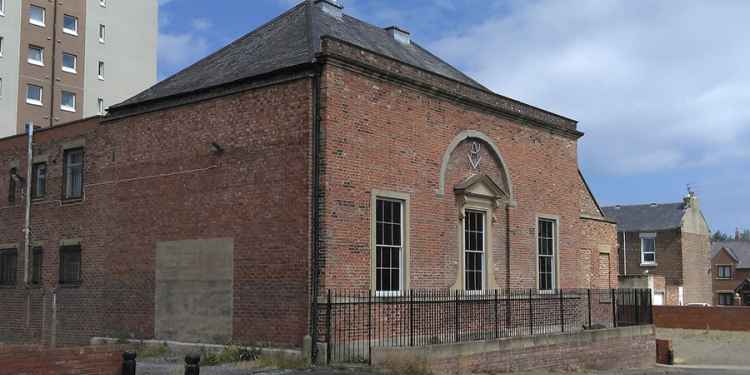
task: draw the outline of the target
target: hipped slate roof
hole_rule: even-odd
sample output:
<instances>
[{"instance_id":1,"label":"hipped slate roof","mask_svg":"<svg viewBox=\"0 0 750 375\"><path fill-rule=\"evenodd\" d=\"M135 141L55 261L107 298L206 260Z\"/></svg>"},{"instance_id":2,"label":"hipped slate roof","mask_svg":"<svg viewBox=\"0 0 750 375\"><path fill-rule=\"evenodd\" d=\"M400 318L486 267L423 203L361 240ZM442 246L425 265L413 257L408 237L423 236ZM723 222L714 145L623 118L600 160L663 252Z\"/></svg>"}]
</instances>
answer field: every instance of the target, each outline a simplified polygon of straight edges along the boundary
<instances>
[{"instance_id":1,"label":"hipped slate roof","mask_svg":"<svg viewBox=\"0 0 750 375\"><path fill-rule=\"evenodd\" d=\"M601 207L607 217L614 219L617 223L617 230L623 232L646 231L655 231L676 229L681 227L682 220L684 213L684 203L668 203L666 204L651 204L641 205L619 206Z\"/></svg>"},{"instance_id":2,"label":"hipped slate roof","mask_svg":"<svg viewBox=\"0 0 750 375\"><path fill-rule=\"evenodd\" d=\"M750 242L746 241L722 241L720 242L713 242L711 245L711 258L716 256L722 248L726 248L731 256L737 260L737 268L750 269Z\"/></svg>"},{"instance_id":3,"label":"hipped slate roof","mask_svg":"<svg viewBox=\"0 0 750 375\"><path fill-rule=\"evenodd\" d=\"M331 36L394 59L474 87L481 90L490 91L483 86L413 42L409 45L398 42L385 30L346 15L339 19L324 12L309 1L305 1L290 10L211 55L130 99L111 108L122 107L214 87L301 64L313 62L315 55L321 51L321 36Z\"/></svg>"}]
</instances>

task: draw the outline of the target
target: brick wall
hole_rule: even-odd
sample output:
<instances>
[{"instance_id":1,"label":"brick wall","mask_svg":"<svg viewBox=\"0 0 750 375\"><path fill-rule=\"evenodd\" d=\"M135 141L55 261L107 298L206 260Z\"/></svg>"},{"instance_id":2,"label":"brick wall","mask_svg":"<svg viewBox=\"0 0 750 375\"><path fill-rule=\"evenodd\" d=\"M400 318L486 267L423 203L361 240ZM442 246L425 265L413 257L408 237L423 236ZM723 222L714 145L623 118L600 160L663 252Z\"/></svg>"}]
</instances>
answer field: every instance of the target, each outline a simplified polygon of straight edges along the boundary
<instances>
[{"instance_id":1,"label":"brick wall","mask_svg":"<svg viewBox=\"0 0 750 375\"><path fill-rule=\"evenodd\" d=\"M483 133L497 145L506 168L490 153L488 145L482 141L482 163L479 172L496 178L502 186L504 175L509 175L512 186L514 205L508 208L503 205L491 211L492 254L495 283L487 287L529 288L537 286L536 243L537 215L559 216L559 285L566 288L588 286L580 276L581 271L589 272L586 281L593 277L598 255L584 253L576 139L559 131L552 131L453 100L380 75L375 76L344 63L336 62L325 66L323 83L324 101L323 119L325 168L323 179L325 195L322 223L324 241L323 260L325 266L323 287L368 289L372 287L370 276L370 206L373 190L406 194L410 200L410 227L406 229L409 235L411 258L408 285L413 288L449 288L456 285L462 255L459 248L459 204L452 190L453 186L470 174L467 158L470 140L460 144L448 158L444 196L439 194L441 163L452 141L462 132L471 130ZM325 47L354 60L378 64L378 68L396 71L410 79L419 80L431 78L378 56L328 42ZM592 229L592 236L603 236L597 243L615 243L613 231ZM450 84L435 79L428 83L439 89L451 90Z\"/></svg>"},{"instance_id":2,"label":"brick wall","mask_svg":"<svg viewBox=\"0 0 750 375\"><path fill-rule=\"evenodd\" d=\"M705 307L683 306L654 306L654 325L658 328L693 329L710 330L741 331L750 331L750 322L747 318L750 313L750 307Z\"/></svg>"},{"instance_id":3,"label":"brick wall","mask_svg":"<svg viewBox=\"0 0 750 375\"><path fill-rule=\"evenodd\" d=\"M33 375L46 375L50 374L63 375L86 374L109 375L120 375L123 361L122 357L123 349L115 346L102 346L59 348L55 349L33 346L15 346L5 345L0 347L0 375L16 375L20 374Z\"/></svg>"},{"instance_id":4,"label":"brick wall","mask_svg":"<svg viewBox=\"0 0 750 375\"><path fill-rule=\"evenodd\" d=\"M750 270L746 269L736 269L736 261L727 254L726 251L721 251L711 259L711 272L713 296L713 305L719 305L719 293L724 292L729 292L734 293L735 289L746 279L750 278ZM719 279L718 268L719 265L729 265L732 269L732 274L730 279Z\"/></svg>"},{"instance_id":5,"label":"brick wall","mask_svg":"<svg viewBox=\"0 0 750 375\"><path fill-rule=\"evenodd\" d=\"M711 286L710 249L710 243L709 236L705 234L696 234L683 231L681 238L682 245L682 249L684 284L684 301L686 304L693 303L711 303L713 299Z\"/></svg>"},{"instance_id":6,"label":"brick wall","mask_svg":"<svg viewBox=\"0 0 750 375\"><path fill-rule=\"evenodd\" d=\"M580 333L527 338L514 338L481 342L431 346L420 348L373 348L373 365L379 367L390 367L394 364L415 363L423 363L438 375L457 375L481 373L513 372L539 369L552 370L606 369L652 367L655 362L655 340L652 326L643 326L579 332Z\"/></svg>"},{"instance_id":7,"label":"brick wall","mask_svg":"<svg viewBox=\"0 0 750 375\"><path fill-rule=\"evenodd\" d=\"M48 197L34 202L32 210L33 241L43 246L43 284L32 293L44 293L49 297L53 288L57 288L57 339L60 344L83 344L92 336L154 338L155 247L157 242L232 237L234 245L233 341L299 346L307 330L308 303L310 134L311 80L302 79L237 94L99 124L97 119L41 132L36 139L35 154L48 156ZM23 252L19 250L17 287L0 289L0 341L35 341L31 334L51 329L51 313L41 314L38 307L27 308L23 281ZM63 146L71 141L85 144L85 200L61 205ZM82 251L82 284L63 288L57 284L60 240L80 240ZM23 243L23 200L12 206L0 204L0 243ZM17 137L0 141L0 170L15 162L25 171L25 138ZM0 196L7 197L8 175L0 173ZM225 152L212 154L209 145L215 141Z\"/></svg>"}]
</instances>

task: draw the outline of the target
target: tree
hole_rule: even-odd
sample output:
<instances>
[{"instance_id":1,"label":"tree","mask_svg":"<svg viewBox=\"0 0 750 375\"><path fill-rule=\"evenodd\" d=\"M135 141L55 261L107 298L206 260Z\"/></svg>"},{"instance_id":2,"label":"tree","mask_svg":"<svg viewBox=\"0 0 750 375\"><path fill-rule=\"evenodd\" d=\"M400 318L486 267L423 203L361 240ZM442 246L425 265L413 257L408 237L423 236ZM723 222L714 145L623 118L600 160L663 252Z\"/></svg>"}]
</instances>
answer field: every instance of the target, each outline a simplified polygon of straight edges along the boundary
<instances>
[{"instance_id":1,"label":"tree","mask_svg":"<svg viewBox=\"0 0 750 375\"><path fill-rule=\"evenodd\" d=\"M729 235L720 231L721 230L717 230L712 236L712 241L717 242L724 241L728 241L729 239Z\"/></svg>"}]
</instances>

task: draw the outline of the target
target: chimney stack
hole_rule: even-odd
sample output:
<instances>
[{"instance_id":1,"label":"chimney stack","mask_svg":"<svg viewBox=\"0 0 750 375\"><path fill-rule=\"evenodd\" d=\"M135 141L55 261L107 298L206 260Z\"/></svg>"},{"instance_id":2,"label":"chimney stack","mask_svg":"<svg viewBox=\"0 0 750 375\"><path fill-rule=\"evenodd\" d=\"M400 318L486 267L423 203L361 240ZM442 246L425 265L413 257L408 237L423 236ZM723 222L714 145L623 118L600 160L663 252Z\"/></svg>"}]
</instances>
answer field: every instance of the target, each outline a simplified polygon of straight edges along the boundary
<instances>
[{"instance_id":1,"label":"chimney stack","mask_svg":"<svg viewBox=\"0 0 750 375\"><path fill-rule=\"evenodd\" d=\"M400 27L396 26L391 26L385 29L389 34L393 38L400 43L407 45L411 44L410 32Z\"/></svg>"},{"instance_id":2,"label":"chimney stack","mask_svg":"<svg viewBox=\"0 0 750 375\"><path fill-rule=\"evenodd\" d=\"M339 19L343 18L343 0L314 0L313 3L321 9L325 13Z\"/></svg>"}]
</instances>

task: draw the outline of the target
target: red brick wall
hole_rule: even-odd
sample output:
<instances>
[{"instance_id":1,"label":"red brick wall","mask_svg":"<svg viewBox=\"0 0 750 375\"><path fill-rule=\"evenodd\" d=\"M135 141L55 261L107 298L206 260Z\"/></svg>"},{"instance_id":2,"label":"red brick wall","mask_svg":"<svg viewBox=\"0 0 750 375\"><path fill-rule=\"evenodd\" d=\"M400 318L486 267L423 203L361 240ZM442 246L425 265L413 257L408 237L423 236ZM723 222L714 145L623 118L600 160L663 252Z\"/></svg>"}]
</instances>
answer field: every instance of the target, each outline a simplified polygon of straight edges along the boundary
<instances>
[{"instance_id":1,"label":"red brick wall","mask_svg":"<svg viewBox=\"0 0 750 375\"><path fill-rule=\"evenodd\" d=\"M711 271L713 295L713 305L719 305L719 292L733 292L745 280L750 277L750 270L736 268L736 261L729 256L725 251L722 251L712 258L711 263L712 271ZM732 268L732 275L731 279L718 279L718 265L730 265Z\"/></svg>"},{"instance_id":2,"label":"red brick wall","mask_svg":"<svg viewBox=\"0 0 750 375\"><path fill-rule=\"evenodd\" d=\"M322 221L325 271L323 287L371 289L370 271L370 200L373 189L409 194L411 209L410 245L411 288L448 288L454 285L460 261L458 243L458 206L451 187L468 175L467 144L460 145L451 156L447 173L445 196L438 195L441 162L451 141L464 130L480 131L495 142L508 169L501 171L489 153L482 154L482 172L492 176L509 175L517 205L507 210L502 206L492 212L496 220L492 226L494 267L496 284L488 287L536 287L536 215L554 215L560 217L560 285L565 288L585 286L579 278L583 244L576 140L550 131L527 125L389 80L366 75L341 65L326 65L323 84L325 103L323 117L325 170L323 176L325 199ZM506 262L508 251L511 255L510 280L506 283ZM379 59L364 52L356 59L370 62ZM615 242L614 235L605 230L603 234L613 236L600 242ZM586 254L586 264L594 264L591 256ZM403 67L402 74L410 74L410 68ZM336 53L349 53L345 48ZM490 148L483 144L484 153Z\"/></svg>"},{"instance_id":3,"label":"red brick wall","mask_svg":"<svg viewBox=\"0 0 750 375\"><path fill-rule=\"evenodd\" d=\"M107 375L120 375L122 367L122 348L113 346L77 347L51 349L42 347L30 346L7 346L0 346L0 375L16 375L20 374L35 375L47 375L51 374L60 375L88 374Z\"/></svg>"},{"instance_id":4,"label":"red brick wall","mask_svg":"<svg viewBox=\"0 0 750 375\"><path fill-rule=\"evenodd\" d=\"M747 318L750 313L750 307L703 307L681 306L654 306L654 323L657 328L664 328L714 330L739 331L750 331L750 322Z\"/></svg>"},{"instance_id":5,"label":"red brick wall","mask_svg":"<svg viewBox=\"0 0 750 375\"><path fill-rule=\"evenodd\" d=\"M34 239L44 246L43 289L47 296L57 286L57 343L85 343L93 336L154 338L155 242L191 239L234 238L233 341L251 343L263 342L299 346L307 330L308 303L310 138L311 80L305 79L96 125L95 121L54 129L38 134L36 154L48 154L48 197L32 205ZM62 142L81 139L86 142L85 201L61 206ZM14 289L0 289L0 340L32 339L25 328L27 311L22 283L23 255L19 252L18 283ZM83 283L78 287L58 287L58 247L62 239L81 239ZM21 204L0 209L0 243L22 243L23 208ZM25 170L23 137L0 141L0 169L13 160L20 161L20 170ZM31 317L30 326L50 328L52 314ZM7 197L7 173L0 173L0 196ZM221 155L210 154L211 141L225 149Z\"/></svg>"}]
</instances>

